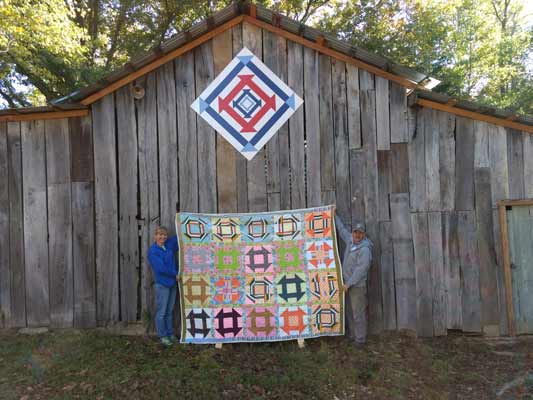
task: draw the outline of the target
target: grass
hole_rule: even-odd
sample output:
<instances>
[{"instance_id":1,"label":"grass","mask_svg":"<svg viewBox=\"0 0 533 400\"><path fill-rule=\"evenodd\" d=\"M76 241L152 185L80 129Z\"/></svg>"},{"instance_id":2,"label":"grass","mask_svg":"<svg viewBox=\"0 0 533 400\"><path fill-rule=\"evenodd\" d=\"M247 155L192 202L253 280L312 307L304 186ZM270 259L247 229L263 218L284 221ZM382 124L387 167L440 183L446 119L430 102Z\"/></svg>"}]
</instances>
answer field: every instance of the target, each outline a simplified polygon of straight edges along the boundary
<instances>
[{"instance_id":1,"label":"grass","mask_svg":"<svg viewBox=\"0 0 533 400\"><path fill-rule=\"evenodd\" d=\"M197 399L353 399L357 398L402 399L494 398L501 385L533 366L528 360L533 359L533 347L527 342L505 347L506 351L516 351L519 357L501 356L480 340L460 337L421 340L398 334L391 334L373 338L365 349L357 349L346 338L324 338L307 341L305 350L298 349L296 342L286 342L225 345L220 351L211 346L177 345L165 350L153 338L112 336L94 331L53 333L31 336L0 333L0 398L5 399L73 399L77 398L114 399L149 399L172 398ZM533 385L530 377L522 387L513 389L511 398L526 398L533 395Z\"/></svg>"}]
</instances>

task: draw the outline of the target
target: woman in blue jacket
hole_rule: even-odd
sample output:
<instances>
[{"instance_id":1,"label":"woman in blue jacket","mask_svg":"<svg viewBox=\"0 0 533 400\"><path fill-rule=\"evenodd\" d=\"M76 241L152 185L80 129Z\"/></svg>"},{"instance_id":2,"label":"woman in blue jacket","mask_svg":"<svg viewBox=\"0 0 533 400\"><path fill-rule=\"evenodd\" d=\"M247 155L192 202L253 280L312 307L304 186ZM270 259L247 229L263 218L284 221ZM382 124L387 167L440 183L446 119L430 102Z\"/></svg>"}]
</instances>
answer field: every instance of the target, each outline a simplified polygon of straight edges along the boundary
<instances>
[{"instance_id":1,"label":"woman in blue jacket","mask_svg":"<svg viewBox=\"0 0 533 400\"><path fill-rule=\"evenodd\" d=\"M154 274L156 293L156 307L157 307L155 320L157 333L162 344L169 347L176 339L173 326L173 311L176 298L178 274L176 266L175 254L179 248L178 241L176 236L168 237L168 230L164 227L158 227L154 233L155 243L149 248L148 255L148 259Z\"/></svg>"}]
</instances>

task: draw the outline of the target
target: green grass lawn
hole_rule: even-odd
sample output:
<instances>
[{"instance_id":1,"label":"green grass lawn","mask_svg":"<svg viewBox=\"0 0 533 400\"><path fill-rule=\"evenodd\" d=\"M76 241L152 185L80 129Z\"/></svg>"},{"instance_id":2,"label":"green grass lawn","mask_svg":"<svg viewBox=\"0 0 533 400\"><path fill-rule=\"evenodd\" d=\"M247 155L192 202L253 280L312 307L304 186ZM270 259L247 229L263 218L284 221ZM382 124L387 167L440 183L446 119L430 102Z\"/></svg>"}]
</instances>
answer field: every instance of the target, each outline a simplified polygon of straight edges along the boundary
<instances>
[{"instance_id":1,"label":"green grass lawn","mask_svg":"<svg viewBox=\"0 0 533 400\"><path fill-rule=\"evenodd\" d=\"M533 346L529 340L512 345L489 346L481 340L457 336L427 340L421 340L398 334L390 334L372 338L366 349L357 349L346 338L323 338L306 341L306 349L299 349L296 342L286 342L224 345L220 351L212 345L177 345L167 349L161 347L153 338L113 336L93 331L80 332L58 332L32 336L4 333L0 334L0 399L66 399L70 398L137 399L181 398L186 399L340 399L365 398L388 399L444 399L455 398L474 399L497 398L495 393L506 383L530 368L533 373ZM532 386L526 381L523 385L508 390L502 398L533 398Z\"/></svg>"}]
</instances>

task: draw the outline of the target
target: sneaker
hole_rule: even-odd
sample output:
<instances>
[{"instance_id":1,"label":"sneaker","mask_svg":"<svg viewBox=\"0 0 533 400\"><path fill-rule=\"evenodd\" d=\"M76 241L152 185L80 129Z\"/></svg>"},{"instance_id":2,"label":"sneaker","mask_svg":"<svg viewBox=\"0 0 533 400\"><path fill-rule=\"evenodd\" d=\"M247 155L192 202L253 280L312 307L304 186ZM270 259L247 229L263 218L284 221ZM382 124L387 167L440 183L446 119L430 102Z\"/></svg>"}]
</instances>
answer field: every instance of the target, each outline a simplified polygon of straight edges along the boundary
<instances>
[{"instance_id":1,"label":"sneaker","mask_svg":"<svg viewBox=\"0 0 533 400\"><path fill-rule=\"evenodd\" d=\"M168 339L173 343L177 343L178 341L177 337L174 335L170 335L172 336L168 336Z\"/></svg>"},{"instance_id":2,"label":"sneaker","mask_svg":"<svg viewBox=\"0 0 533 400\"><path fill-rule=\"evenodd\" d=\"M169 347L167 346L172 346L172 343L168 337L164 337L160 339L160 343L164 346Z\"/></svg>"},{"instance_id":3,"label":"sneaker","mask_svg":"<svg viewBox=\"0 0 533 400\"><path fill-rule=\"evenodd\" d=\"M366 340L365 342L359 341L355 341L354 344L356 348L361 349L365 347L366 347Z\"/></svg>"}]
</instances>

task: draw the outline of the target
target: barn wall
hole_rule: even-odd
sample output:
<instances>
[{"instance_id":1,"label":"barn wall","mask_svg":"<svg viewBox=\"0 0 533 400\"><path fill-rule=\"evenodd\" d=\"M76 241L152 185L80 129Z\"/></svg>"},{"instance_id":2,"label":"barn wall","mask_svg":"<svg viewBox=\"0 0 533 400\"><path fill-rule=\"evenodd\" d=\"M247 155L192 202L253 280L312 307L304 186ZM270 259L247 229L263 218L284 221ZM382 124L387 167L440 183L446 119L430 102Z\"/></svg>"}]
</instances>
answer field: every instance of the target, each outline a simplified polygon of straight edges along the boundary
<instances>
[{"instance_id":1,"label":"barn wall","mask_svg":"<svg viewBox=\"0 0 533 400\"><path fill-rule=\"evenodd\" d=\"M89 327L119 321L144 321L153 315L153 287L146 256L155 225L173 226L175 211L238 212L299 208L335 203L343 221L365 220L375 251L369 282L369 310L371 331L410 329L422 336L445 335L449 329L505 335L507 331L496 203L497 199L533 197L533 139L530 135L428 109L407 108L405 91L398 85L297 44L247 23L230 30L134 82L146 89L142 100L132 98L132 83L92 105L92 116L67 120L0 123L0 170L7 172L0 175L0 326ZM250 163L191 110L190 104L244 45L250 49L305 100L303 105Z\"/></svg>"}]
</instances>

